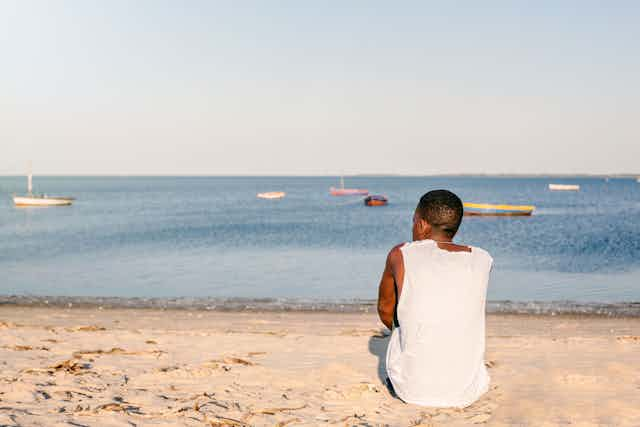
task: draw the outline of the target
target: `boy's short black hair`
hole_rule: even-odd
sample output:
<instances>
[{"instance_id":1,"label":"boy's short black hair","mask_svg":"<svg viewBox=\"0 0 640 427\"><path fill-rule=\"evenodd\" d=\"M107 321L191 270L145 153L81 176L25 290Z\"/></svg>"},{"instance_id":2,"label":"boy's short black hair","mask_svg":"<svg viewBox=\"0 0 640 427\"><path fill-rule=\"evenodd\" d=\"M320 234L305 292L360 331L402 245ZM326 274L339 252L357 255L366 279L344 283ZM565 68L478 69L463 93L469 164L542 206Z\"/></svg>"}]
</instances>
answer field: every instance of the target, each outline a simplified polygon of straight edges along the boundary
<instances>
[{"instance_id":1,"label":"boy's short black hair","mask_svg":"<svg viewBox=\"0 0 640 427\"><path fill-rule=\"evenodd\" d=\"M441 189L430 191L422 196L417 207L417 213L433 227L442 231L449 237L453 237L457 232L463 217L463 205L461 199L451 191Z\"/></svg>"}]
</instances>

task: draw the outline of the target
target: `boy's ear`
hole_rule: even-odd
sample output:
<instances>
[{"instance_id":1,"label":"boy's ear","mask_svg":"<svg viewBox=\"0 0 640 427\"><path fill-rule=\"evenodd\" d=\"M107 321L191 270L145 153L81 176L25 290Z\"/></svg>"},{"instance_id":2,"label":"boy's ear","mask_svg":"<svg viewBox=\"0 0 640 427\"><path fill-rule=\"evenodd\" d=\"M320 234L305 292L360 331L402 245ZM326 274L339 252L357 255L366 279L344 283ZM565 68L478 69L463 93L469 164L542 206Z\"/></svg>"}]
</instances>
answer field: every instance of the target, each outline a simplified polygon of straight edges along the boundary
<instances>
[{"instance_id":1,"label":"boy's ear","mask_svg":"<svg viewBox=\"0 0 640 427\"><path fill-rule=\"evenodd\" d=\"M431 235L430 234L432 230L432 227L425 219L421 219L421 230L425 236Z\"/></svg>"},{"instance_id":2,"label":"boy's ear","mask_svg":"<svg viewBox=\"0 0 640 427\"><path fill-rule=\"evenodd\" d=\"M418 230L421 234L425 234L429 232L430 226L427 221L423 218L419 218L418 221Z\"/></svg>"}]
</instances>

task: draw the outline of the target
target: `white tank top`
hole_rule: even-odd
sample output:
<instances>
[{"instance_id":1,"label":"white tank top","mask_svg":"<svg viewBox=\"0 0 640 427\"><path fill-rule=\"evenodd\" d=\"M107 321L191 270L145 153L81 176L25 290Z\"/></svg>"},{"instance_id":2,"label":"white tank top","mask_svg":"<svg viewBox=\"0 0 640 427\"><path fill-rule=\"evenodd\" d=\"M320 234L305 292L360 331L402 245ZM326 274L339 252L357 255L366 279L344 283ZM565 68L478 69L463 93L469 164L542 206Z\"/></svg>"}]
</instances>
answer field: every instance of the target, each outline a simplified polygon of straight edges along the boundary
<instances>
[{"instance_id":1,"label":"white tank top","mask_svg":"<svg viewBox=\"0 0 640 427\"><path fill-rule=\"evenodd\" d=\"M388 376L398 396L407 403L436 407L462 407L470 405L488 390L490 379L484 363L485 341L485 307L488 282L493 259L485 250L473 246L471 252L450 252L439 248L434 240L424 240L405 244L401 249L404 265L404 280L397 308L397 318L399 325L393 329L387 352L386 365Z\"/></svg>"}]
</instances>

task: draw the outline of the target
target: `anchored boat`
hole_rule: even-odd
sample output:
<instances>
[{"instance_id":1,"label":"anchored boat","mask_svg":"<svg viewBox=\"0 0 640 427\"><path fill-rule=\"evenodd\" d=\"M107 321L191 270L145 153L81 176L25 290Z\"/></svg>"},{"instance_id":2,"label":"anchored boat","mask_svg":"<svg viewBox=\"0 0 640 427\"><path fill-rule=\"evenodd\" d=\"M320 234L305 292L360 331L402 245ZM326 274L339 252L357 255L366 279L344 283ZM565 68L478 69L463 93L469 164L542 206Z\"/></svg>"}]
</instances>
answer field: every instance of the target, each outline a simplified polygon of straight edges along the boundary
<instances>
[{"instance_id":1,"label":"anchored boat","mask_svg":"<svg viewBox=\"0 0 640 427\"><path fill-rule=\"evenodd\" d=\"M574 184L549 184L548 186L549 190L554 191L579 191L580 189L580 185Z\"/></svg>"},{"instance_id":2,"label":"anchored boat","mask_svg":"<svg viewBox=\"0 0 640 427\"><path fill-rule=\"evenodd\" d=\"M287 195L286 194L285 192L265 192L261 193L258 193L257 196L258 198L267 199L278 199L283 198Z\"/></svg>"},{"instance_id":3,"label":"anchored boat","mask_svg":"<svg viewBox=\"0 0 640 427\"><path fill-rule=\"evenodd\" d=\"M68 197L52 197L45 195L26 195L24 196L14 196L13 199L15 206L21 207L36 206L40 206L44 207L51 206L64 206L71 205L75 199Z\"/></svg>"},{"instance_id":4,"label":"anchored boat","mask_svg":"<svg viewBox=\"0 0 640 427\"><path fill-rule=\"evenodd\" d=\"M536 206L524 205L499 205L491 204L469 203L464 203L464 215L473 216L531 216Z\"/></svg>"},{"instance_id":5,"label":"anchored boat","mask_svg":"<svg viewBox=\"0 0 640 427\"><path fill-rule=\"evenodd\" d=\"M49 196L45 194L34 194L32 183L33 179L31 169L30 167L27 176L27 195L13 195L13 201L16 206L21 207L36 206L40 207L55 206L64 206L71 205L75 199L71 197L67 197Z\"/></svg>"},{"instance_id":6,"label":"anchored boat","mask_svg":"<svg viewBox=\"0 0 640 427\"><path fill-rule=\"evenodd\" d=\"M367 206L384 206L388 204L388 200L385 196L381 195L370 195L364 199L364 204Z\"/></svg>"},{"instance_id":7,"label":"anchored boat","mask_svg":"<svg viewBox=\"0 0 640 427\"><path fill-rule=\"evenodd\" d=\"M345 188L344 183L344 178L341 176L340 181L341 185L340 188L330 187L330 194L334 196L339 196L360 195L367 195L369 194L368 190L364 189L353 189Z\"/></svg>"}]
</instances>

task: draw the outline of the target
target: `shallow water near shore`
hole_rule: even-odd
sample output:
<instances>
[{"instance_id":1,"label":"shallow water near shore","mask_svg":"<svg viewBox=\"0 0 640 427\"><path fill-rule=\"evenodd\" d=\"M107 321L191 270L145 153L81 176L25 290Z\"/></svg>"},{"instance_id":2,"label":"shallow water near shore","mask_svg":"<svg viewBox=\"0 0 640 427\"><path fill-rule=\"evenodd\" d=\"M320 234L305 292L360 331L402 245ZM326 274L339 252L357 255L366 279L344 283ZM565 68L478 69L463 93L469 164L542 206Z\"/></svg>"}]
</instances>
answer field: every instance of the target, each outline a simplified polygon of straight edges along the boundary
<instances>
[{"instance_id":1,"label":"shallow water near shore","mask_svg":"<svg viewBox=\"0 0 640 427\"><path fill-rule=\"evenodd\" d=\"M327 189L338 180L325 177L35 177L34 185L39 192L75 196L78 201L68 208L18 209L11 206L9 193L23 191L24 177L0 177L0 231L0 269L3 273L0 289L2 295L149 298L268 298L312 302L374 299L387 251L397 243L410 239L411 215L418 199L425 191L448 187L466 201L537 205L534 216L527 218L465 218L456 241L486 248L496 259L488 297L492 301L514 301L525 307L533 302L626 303L640 300L640 184L630 179L574 178L372 177L347 178L347 185L386 195L391 200L387 207L367 208L358 197L330 197ZM581 184L580 192L549 192L546 186L551 182ZM280 200L257 200L256 193L265 191L287 191L287 197Z\"/></svg>"}]
</instances>

